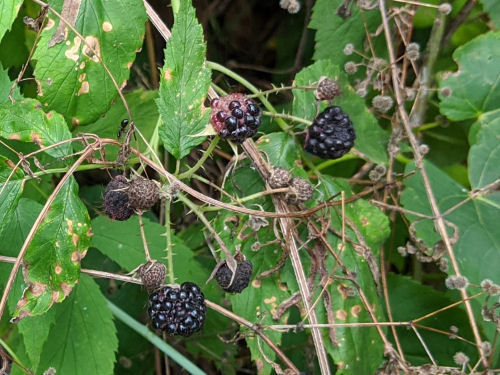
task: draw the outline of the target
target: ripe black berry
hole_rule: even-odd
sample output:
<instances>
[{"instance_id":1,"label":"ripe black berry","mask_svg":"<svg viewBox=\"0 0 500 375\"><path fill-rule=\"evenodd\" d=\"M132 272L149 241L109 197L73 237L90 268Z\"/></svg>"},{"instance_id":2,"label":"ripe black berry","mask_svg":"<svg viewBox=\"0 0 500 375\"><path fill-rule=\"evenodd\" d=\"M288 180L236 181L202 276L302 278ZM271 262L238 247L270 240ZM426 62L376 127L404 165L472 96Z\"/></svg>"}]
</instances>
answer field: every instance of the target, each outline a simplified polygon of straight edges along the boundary
<instances>
[{"instance_id":1,"label":"ripe black berry","mask_svg":"<svg viewBox=\"0 0 500 375\"><path fill-rule=\"evenodd\" d=\"M232 142L242 143L246 139L255 135L261 122L261 110L253 100L240 93L236 93L212 100L211 105L212 109L211 122L214 128L221 138L230 139Z\"/></svg>"},{"instance_id":2,"label":"ripe black berry","mask_svg":"<svg viewBox=\"0 0 500 375\"><path fill-rule=\"evenodd\" d=\"M233 277L233 272L229 268L226 263L222 264L217 271L216 275L216 279L219 285L226 291L232 293L241 293L249 284L253 268L252 263L247 260L243 260L242 262L238 264L236 270L234 278ZM234 281L231 284L231 279Z\"/></svg>"},{"instance_id":3,"label":"ripe black berry","mask_svg":"<svg viewBox=\"0 0 500 375\"><path fill-rule=\"evenodd\" d=\"M167 286L150 295L148 313L153 328L164 331L168 334L173 335L189 336L202 329L205 318L206 311L204 295L196 284L189 282L185 282L179 287L175 287Z\"/></svg>"},{"instance_id":4,"label":"ripe black berry","mask_svg":"<svg viewBox=\"0 0 500 375\"><path fill-rule=\"evenodd\" d=\"M106 188L104 198L104 211L106 215L112 219L122 221L126 220L131 217L134 212L134 210L129 201L129 197L127 192L129 184L126 178L122 175L118 175L110 182Z\"/></svg>"},{"instance_id":5,"label":"ripe black berry","mask_svg":"<svg viewBox=\"0 0 500 375\"><path fill-rule=\"evenodd\" d=\"M137 176L135 179L130 182L128 192L130 205L135 209L139 211L147 211L158 201L160 194L159 187L155 180L150 180L141 176Z\"/></svg>"},{"instance_id":6,"label":"ripe black berry","mask_svg":"<svg viewBox=\"0 0 500 375\"><path fill-rule=\"evenodd\" d=\"M341 157L349 151L353 147L356 136L352 123L347 114L345 114L339 106L332 106L326 108L323 112L318 115L308 130L305 142L305 150L324 159L336 159Z\"/></svg>"}]
</instances>

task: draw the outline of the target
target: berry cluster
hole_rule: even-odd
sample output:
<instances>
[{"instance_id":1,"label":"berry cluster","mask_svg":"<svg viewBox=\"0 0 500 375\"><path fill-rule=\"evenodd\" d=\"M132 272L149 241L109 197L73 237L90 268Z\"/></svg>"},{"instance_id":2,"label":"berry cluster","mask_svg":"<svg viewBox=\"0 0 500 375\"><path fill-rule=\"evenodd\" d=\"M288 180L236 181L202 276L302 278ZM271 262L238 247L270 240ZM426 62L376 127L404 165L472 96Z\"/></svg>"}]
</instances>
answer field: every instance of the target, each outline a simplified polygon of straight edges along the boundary
<instances>
[{"instance_id":1,"label":"berry cluster","mask_svg":"<svg viewBox=\"0 0 500 375\"><path fill-rule=\"evenodd\" d=\"M104 211L106 215L112 219L121 221L129 219L135 211L144 211L148 210L156 203L160 196L160 191L156 182L140 176L129 182L123 175L118 175L110 182L106 188L104 196Z\"/></svg>"},{"instance_id":2,"label":"berry cluster","mask_svg":"<svg viewBox=\"0 0 500 375\"><path fill-rule=\"evenodd\" d=\"M185 282L179 287L167 286L150 295L148 312L153 328L163 331L171 335L189 336L202 329L205 319L206 309L204 296L199 287L195 284L191 282Z\"/></svg>"},{"instance_id":3,"label":"berry cluster","mask_svg":"<svg viewBox=\"0 0 500 375\"><path fill-rule=\"evenodd\" d=\"M308 128L305 143L305 150L324 159L336 159L341 157L349 151L353 147L356 136L352 123L347 114L345 114L339 106L330 106L317 116L312 125Z\"/></svg>"},{"instance_id":4,"label":"berry cluster","mask_svg":"<svg viewBox=\"0 0 500 375\"><path fill-rule=\"evenodd\" d=\"M257 130L261 123L261 116L262 112L258 105L251 99L247 98L242 93L235 93L214 99L211 103L212 111L210 120L215 130L221 138L229 139L234 142L238 143L242 143L248 138L253 137L257 132Z\"/></svg>"},{"instance_id":5,"label":"berry cluster","mask_svg":"<svg viewBox=\"0 0 500 375\"><path fill-rule=\"evenodd\" d=\"M226 263L222 264L217 271L216 275L216 279L218 283L226 292L235 293L241 293L249 284L252 273L253 268L253 264L248 260L244 260L238 264L233 279L233 273Z\"/></svg>"}]
</instances>

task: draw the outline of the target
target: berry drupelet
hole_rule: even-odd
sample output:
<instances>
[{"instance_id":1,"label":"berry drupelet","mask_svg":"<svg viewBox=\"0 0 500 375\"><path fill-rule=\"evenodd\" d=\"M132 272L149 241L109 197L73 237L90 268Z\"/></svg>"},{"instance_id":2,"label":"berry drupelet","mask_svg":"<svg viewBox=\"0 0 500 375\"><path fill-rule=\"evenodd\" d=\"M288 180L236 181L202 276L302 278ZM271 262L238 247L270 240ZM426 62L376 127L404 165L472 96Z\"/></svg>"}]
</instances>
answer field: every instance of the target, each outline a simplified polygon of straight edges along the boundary
<instances>
[{"instance_id":1,"label":"berry drupelet","mask_svg":"<svg viewBox=\"0 0 500 375\"><path fill-rule=\"evenodd\" d=\"M313 123L307 130L307 134L305 142L305 150L324 159L336 159L341 157L349 151L354 145L354 141L356 137L353 125L348 115L344 113L340 107L336 106L330 106L317 116Z\"/></svg>"}]
</instances>

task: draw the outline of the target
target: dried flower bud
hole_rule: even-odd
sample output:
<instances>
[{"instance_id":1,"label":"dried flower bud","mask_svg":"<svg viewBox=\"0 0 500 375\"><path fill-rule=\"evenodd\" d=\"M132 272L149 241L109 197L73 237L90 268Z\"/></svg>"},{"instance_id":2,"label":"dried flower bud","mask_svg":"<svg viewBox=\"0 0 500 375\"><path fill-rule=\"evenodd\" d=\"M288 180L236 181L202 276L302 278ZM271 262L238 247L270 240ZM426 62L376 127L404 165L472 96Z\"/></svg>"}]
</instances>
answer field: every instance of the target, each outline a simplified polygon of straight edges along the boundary
<instances>
[{"instance_id":1,"label":"dried flower bud","mask_svg":"<svg viewBox=\"0 0 500 375\"><path fill-rule=\"evenodd\" d=\"M381 164L377 165L374 169L378 173L382 175L386 174L387 170L385 165Z\"/></svg>"},{"instance_id":2,"label":"dried flower bud","mask_svg":"<svg viewBox=\"0 0 500 375\"><path fill-rule=\"evenodd\" d=\"M420 47L418 43L412 42L413 43L409 43L406 48L406 57L411 61L416 61L420 56Z\"/></svg>"},{"instance_id":3,"label":"dried flower bud","mask_svg":"<svg viewBox=\"0 0 500 375\"><path fill-rule=\"evenodd\" d=\"M421 154L422 155L426 155L429 151L429 146L426 144L422 144L420 145L419 146L419 150Z\"/></svg>"},{"instance_id":4,"label":"dried flower bud","mask_svg":"<svg viewBox=\"0 0 500 375\"><path fill-rule=\"evenodd\" d=\"M346 44L343 51L345 55L351 55L354 51L354 45L351 43L347 43L349 44Z\"/></svg>"},{"instance_id":5,"label":"dried flower bud","mask_svg":"<svg viewBox=\"0 0 500 375\"><path fill-rule=\"evenodd\" d=\"M363 98L367 95L367 91L366 87L360 87L356 90L356 94L361 97Z\"/></svg>"},{"instance_id":6,"label":"dried flower bud","mask_svg":"<svg viewBox=\"0 0 500 375\"><path fill-rule=\"evenodd\" d=\"M353 61L349 61L345 63L344 68L346 72L346 73L351 75L356 73L357 71L357 66Z\"/></svg>"},{"instance_id":7,"label":"dried flower bud","mask_svg":"<svg viewBox=\"0 0 500 375\"><path fill-rule=\"evenodd\" d=\"M484 291L493 296L499 295L500 293L500 286L494 283L490 280L488 279L486 279L482 281L480 285Z\"/></svg>"},{"instance_id":8,"label":"dried flower bud","mask_svg":"<svg viewBox=\"0 0 500 375\"><path fill-rule=\"evenodd\" d=\"M282 9L286 9L290 14L295 14L299 12L301 8L301 5L299 1L295 0L280 0L280 6Z\"/></svg>"},{"instance_id":9,"label":"dried flower bud","mask_svg":"<svg viewBox=\"0 0 500 375\"><path fill-rule=\"evenodd\" d=\"M465 289L468 285L468 281L466 277L462 276L451 275L451 276L446 277L445 284L448 289Z\"/></svg>"},{"instance_id":10,"label":"dried flower bud","mask_svg":"<svg viewBox=\"0 0 500 375\"><path fill-rule=\"evenodd\" d=\"M462 352L457 352L453 357L454 362L458 365L466 365L469 361L469 357Z\"/></svg>"},{"instance_id":11,"label":"dried flower bud","mask_svg":"<svg viewBox=\"0 0 500 375\"><path fill-rule=\"evenodd\" d=\"M452 89L448 87L443 87L440 92L443 97L448 97L452 95Z\"/></svg>"},{"instance_id":12,"label":"dried flower bud","mask_svg":"<svg viewBox=\"0 0 500 375\"><path fill-rule=\"evenodd\" d=\"M448 3L444 3L440 5L438 9L441 13L446 15L450 14L452 10L452 6Z\"/></svg>"},{"instance_id":13,"label":"dried flower bud","mask_svg":"<svg viewBox=\"0 0 500 375\"><path fill-rule=\"evenodd\" d=\"M371 170L368 175L370 181L375 182L379 181L381 179L382 175L380 174L375 170Z\"/></svg>"},{"instance_id":14,"label":"dried flower bud","mask_svg":"<svg viewBox=\"0 0 500 375\"><path fill-rule=\"evenodd\" d=\"M372 104L375 109L382 113L386 113L392 108L393 104L393 100L390 96L384 95L376 95L372 100Z\"/></svg>"},{"instance_id":15,"label":"dried flower bud","mask_svg":"<svg viewBox=\"0 0 500 375\"><path fill-rule=\"evenodd\" d=\"M400 254L401 256L406 257L408 255L407 250L407 248L403 246L399 246L397 249L397 250Z\"/></svg>"},{"instance_id":16,"label":"dried flower bud","mask_svg":"<svg viewBox=\"0 0 500 375\"><path fill-rule=\"evenodd\" d=\"M492 348L491 343L487 341L483 341L481 344L481 349L483 353L485 356L489 356L491 353Z\"/></svg>"}]
</instances>

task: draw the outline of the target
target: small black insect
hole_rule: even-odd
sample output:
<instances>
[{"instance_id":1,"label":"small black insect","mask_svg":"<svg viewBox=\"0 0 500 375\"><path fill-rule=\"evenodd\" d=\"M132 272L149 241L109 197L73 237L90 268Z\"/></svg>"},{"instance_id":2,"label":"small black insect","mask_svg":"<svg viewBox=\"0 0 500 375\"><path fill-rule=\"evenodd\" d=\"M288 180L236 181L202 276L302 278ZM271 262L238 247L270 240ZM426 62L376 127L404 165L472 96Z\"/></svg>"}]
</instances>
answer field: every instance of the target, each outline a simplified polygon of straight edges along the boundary
<instances>
[{"instance_id":1,"label":"small black insect","mask_svg":"<svg viewBox=\"0 0 500 375\"><path fill-rule=\"evenodd\" d=\"M120 139L123 135L128 124L129 124L129 120L127 119L123 119L121 122L120 127L121 125L119 132L118 130L117 138Z\"/></svg>"}]
</instances>

